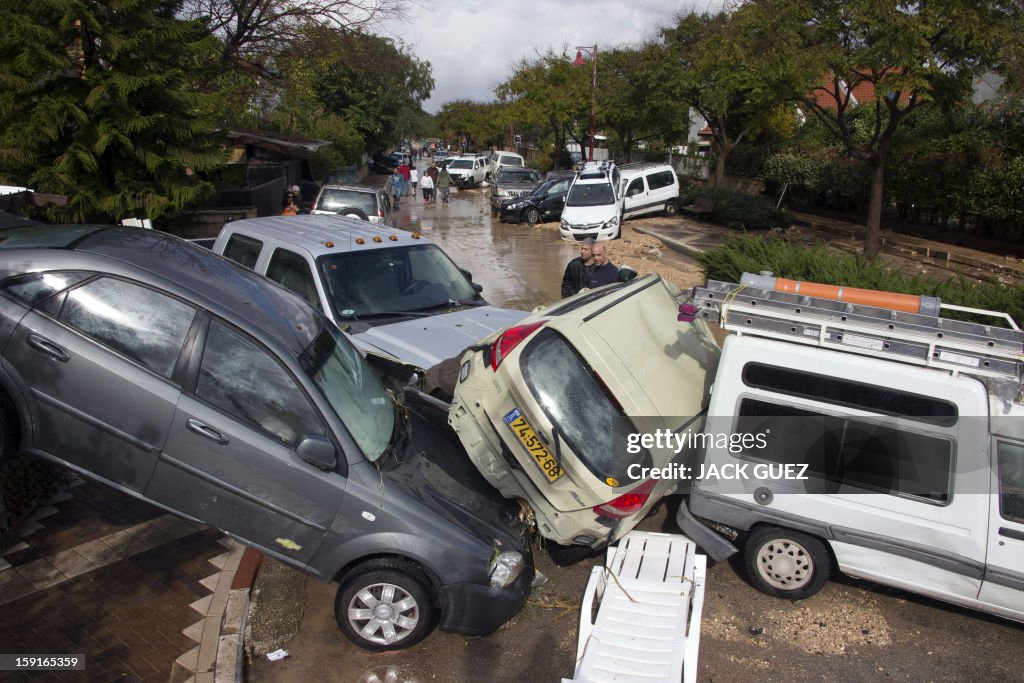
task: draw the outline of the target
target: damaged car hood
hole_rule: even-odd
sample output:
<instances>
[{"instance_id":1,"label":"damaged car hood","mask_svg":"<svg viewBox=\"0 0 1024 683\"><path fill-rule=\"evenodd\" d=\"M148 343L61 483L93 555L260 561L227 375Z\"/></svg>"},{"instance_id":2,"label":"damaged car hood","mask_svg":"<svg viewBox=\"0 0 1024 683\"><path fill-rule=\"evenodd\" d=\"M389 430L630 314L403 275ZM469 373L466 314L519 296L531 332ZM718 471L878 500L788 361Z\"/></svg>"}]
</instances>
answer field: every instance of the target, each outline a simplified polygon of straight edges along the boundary
<instances>
[{"instance_id":1,"label":"damaged car hood","mask_svg":"<svg viewBox=\"0 0 1024 683\"><path fill-rule=\"evenodd\" d=\"M527 315L525 311L499 308L487 305L464 309L441 315L418 318L386 325L379 325L351 335L358 346L369 352L382 351L407 363L413 364L425 369L432 367L447 359L460 355L466 348L496 331L511 326Z\"/></svg>"}]
</instances>

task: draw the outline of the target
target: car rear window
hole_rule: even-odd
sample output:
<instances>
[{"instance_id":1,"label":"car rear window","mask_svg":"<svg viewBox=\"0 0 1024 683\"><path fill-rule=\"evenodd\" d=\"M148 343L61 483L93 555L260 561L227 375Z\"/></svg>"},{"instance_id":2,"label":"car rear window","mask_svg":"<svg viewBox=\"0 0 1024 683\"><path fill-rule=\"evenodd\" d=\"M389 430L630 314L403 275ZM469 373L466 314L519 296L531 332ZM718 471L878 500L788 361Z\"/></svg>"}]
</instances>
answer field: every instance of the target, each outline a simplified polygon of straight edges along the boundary
<instances>
[{"instance_id":1,"label":"car rear window","mask_svg":"<svg viewBox=\"0 0 1024 683\"><path fill-rule=\"evenodd\" d=\"M520 364L526 383L547 417L576 456L593 474L603 480L611 479L633 483L627 472L630 465L637 462L644 467L650 467L651 458L647 450L638 455L629 455L613 446L613 425L625 416L621 409L612 399L600 378L563 336L550 329L544 329L532 339L521 355ZM550 450L559 456L553 438Z\"/></svg>"},{"instance_id":2,"label":"car rear window","mask_svg":"<svg viewBox=\"0 0 1024 683\"><path fill-rule=\"evenodd\" d=\"M375 192L371 191L366 192L351 190L332 189L328 188L323 190L315 208L315 210L340 212L347 208L358 208L368 216L377 215L376 196Z\"/></svg>"}]
</instances>

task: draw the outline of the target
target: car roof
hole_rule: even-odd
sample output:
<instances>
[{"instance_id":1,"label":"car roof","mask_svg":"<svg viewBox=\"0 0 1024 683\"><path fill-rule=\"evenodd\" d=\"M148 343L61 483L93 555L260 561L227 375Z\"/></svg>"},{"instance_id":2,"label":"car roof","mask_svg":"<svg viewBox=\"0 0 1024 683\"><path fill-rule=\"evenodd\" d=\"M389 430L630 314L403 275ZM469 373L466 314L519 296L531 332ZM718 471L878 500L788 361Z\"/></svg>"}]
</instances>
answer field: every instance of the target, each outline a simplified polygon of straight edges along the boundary
<instances>
[{"instance_id":1,"label":"car roof","mask_svg":"<svg viewBox=\"0 0 1024 683\"><path fill-rule=\"evenodd\" d=\"M383 191L383 188L375 186L365 186L341 184L326 184L321 187L321 192L325 190L341 190L368 193L379 193Z\"/></svg>"},{"instance_id":2,"label":"car roof","mask_svg":"<svg viewBox=\"0 0 1024 683\"><path fill-rule=\"evenodd\" d=\"M420 244L432 244L431 240L422 237L418 234L353 218L331 214L306 214L294 216L270 216L236 221L229 225L228 229L241 228L246 234L281 240L304 249L316 258L326 255L356 251L383 249Z\"/></svg>"},{"instance_id":3,"label":"car roof","mask_svg":"<svg viewBox=\"0 0 1024 683\"><path fill-rule=\"evenodd\" d=\"M0 267L0 278L27 272L47 270L97 270L145 280L139 271L148 273L152 282L226 319L255 331L264 339L274 339L296 354L305 348L326 321L321 315L293 293L215 253L171 234L155 230L121 226L81 225L17 227L4 232L0 244L0 262L11 267Z\"/></svg>"}]
</instances>

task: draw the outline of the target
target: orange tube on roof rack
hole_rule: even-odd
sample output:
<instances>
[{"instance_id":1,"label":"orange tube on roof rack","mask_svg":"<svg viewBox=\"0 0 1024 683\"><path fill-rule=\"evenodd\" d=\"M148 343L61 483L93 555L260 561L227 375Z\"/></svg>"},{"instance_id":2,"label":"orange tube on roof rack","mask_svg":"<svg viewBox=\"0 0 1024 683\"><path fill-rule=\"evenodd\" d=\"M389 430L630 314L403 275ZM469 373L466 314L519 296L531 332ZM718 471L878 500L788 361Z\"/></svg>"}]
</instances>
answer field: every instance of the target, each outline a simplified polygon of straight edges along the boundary
<instances>
[{"instance_id":1,"label":"orange tube on roof rack","mask_svg":"<svg viewBox=\"0 0 1024 683\"><path fill-rule=\"evenodd\" d=\"M805 296L828 299L847 303L871 306L923 315L939 316L941 301L938 297L913 295L792 280L775 277L768 273L756 274L744 273L741 278L741 284L757 288Z\"/></svg>"}]
</instances>

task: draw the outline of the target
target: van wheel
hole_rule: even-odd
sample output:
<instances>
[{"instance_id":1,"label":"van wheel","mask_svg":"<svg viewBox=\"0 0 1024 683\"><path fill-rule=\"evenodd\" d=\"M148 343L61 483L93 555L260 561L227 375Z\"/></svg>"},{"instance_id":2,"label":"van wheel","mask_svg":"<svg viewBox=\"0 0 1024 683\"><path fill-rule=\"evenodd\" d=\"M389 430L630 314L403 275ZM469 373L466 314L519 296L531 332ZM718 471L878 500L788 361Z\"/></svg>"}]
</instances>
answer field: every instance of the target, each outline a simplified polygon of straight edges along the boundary
<instances>
[{"instance_id":1,"label":"van wheel","mask_svg":"<svg viewBox=\"0 0 1024 683\"><path fill-rule=\"evenodd\" d=\"M429 591L411 569L401 562L375 561L363 565L346 575L338 589L335 604L335 616L341 630L347 638L360 647L372 651L398 650L410 647L420 642L434 629L434 608Z\"/></svg>"},{"instance_id":2,"label":"van wheel","mask_svg":"<svg viewBox=\"0 0 1024 683\"><path fill-rule=\"evenodd\" d=\"M541 216L539 210L536 208L532 207L527 209L524 215L525 220L530 226L535 225L540 222Z\"/></svg>"},{"instance_id":3,"label":"van wheel","mask_svg":"<svg viewBox=\"0 0 1024 683\"><path fill-rule=\"evenodd\" d=\"M807 598L817 593L828 580L832 569L831 557L825 545L815 537L799 532L777 527L761 527L752 533L745 544L745 567L750 580L759 591L772 596L795 600Z\"/></svg>"},{"instance_id":4,"label":"van wheel","mask_svg":"<svg viewBox=\"0 0 1024 683\"><path fill-rule=\"evenodd\" d=\"M666 204L664 208L664 214L669 217L673 216L677 214L678 210L677 202L674 200L669 200Z\"/></svg>"},{"instance_id":5,"label":"van wheel","mask_svg":"<svg viewBox=\"0 0 1024 683\"><path fill-rule=\"evenodd\" d=\"M369 219L366 213L360 209L356 208L346 208L339 212L339 215L349 217L356 218L364 221L368 221Z\"/></svg>"}]
</instances>

